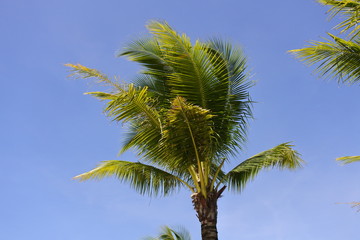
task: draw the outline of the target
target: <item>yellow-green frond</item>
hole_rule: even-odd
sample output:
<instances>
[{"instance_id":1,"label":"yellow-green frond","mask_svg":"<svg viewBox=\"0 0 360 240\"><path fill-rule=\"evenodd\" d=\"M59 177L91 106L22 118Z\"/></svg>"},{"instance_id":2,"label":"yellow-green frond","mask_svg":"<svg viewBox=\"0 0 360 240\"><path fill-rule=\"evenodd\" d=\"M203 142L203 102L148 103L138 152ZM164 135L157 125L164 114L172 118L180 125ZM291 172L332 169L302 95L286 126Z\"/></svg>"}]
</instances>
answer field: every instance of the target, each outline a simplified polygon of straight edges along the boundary
<instances>
[{"instance_id":1,"label":"yellow-green frond","mask_svg":"<svg viewBox=\"0 0 360 240\"><path fill-rule=\"evenodd\" d=\"M106 75L95 69L89 68L80 64L72 64L68 63L70 64L65 64L65 66L70 67L72 73L68 76L72 77L73 76L77 78L84 78L82 79L90 78L94 78L98 79L98 83L104 84L104 85L113 87L115 89L119 90L123 90L123 88L120 84L115 81L113 81Z\"/></svg>"},{"instance_id":2,"label":"yellow-green frond","mask_svg":"<svg viewBox=\"0 0 360 240\"><path fill-rule=\"evenodd\" d=\"M206 157L212 156L212 151L214 144L214 140L213 123L211 119L213 117L209 111L198 106L188 103L183 97L178 97L173 100L171 108L166 116L166 124L164 128L162 143L168 150L169 154L182 161L178 163L187 168L190 165L199 165L201 161L206 161Z\"/></svg>"},{"instance_id":3,"label":"yellow-green frond","mask_svg":"<svg viewBox=\"0 0 360 240\"><path fill-rule=\"evenodd\" d=\"M103 161L99 166L92 170L88 172L79 175L73 178L82 181L93 179L102 179L106 177L115 177L123 182L127 182L136 190L142 194L155 195L167 195L179 189L179 188L184 182L180 179L174 175L158 168L138 162L133 162L114 160L107 161Z\"/></svg>"},{"instance_id":4,"label":"yellow-green frond","mask_svg":"<svg viewBox=\"0 0 360 240\"><path fill-rule=\"evenodd\" d=\"M335 159L338 161L342 162L344 164L348 164L354 162L360 161L360 156L345 156L347 157L342 157Z\"/></svg>"},{"instance_id":5,"label":"yellow-green frond","mask_svg":"<svg viewBox=\"0 0 360 240\"><path fill-rule=\"evenodd\" d=\"M116 98L114 98L106 105L105 112L116 121L123 121L125 122L134 119L149 121L153 127L160 128L159 115L156 109L156 100L148 96L147 91L147 87L140 88L136 87L132 84L129 84L126 91L122 91L116 94Z\"/></svg>"},{"instance_id":6,"label":"yellow-green frond","mask_svg":"<svg viewBox=\"0 0 360 240\"><path fill-rule=\"evenodd\" d=\"M360 19L360 1L358 0L318 0L318 2L326 6L330 6L331 7L329 11L331 18L332 18L338 15L341 17L339 18L346 18L334 27L336 28L334 29L340 29L342 33L345 32L349 32L349 36L355 37L359 34L360 26L359 27Z\"/></svg>"},{"instance_id":7,"label":"yellow-green frond","mask_svg":"<svg viewBox=\"0 0 360 240\"><path fill-rule=\"evenodd\" d=\"M87 95L91 95L101 100L112 100L116 99L116 95L114 94L103 92L88 92L84 94Z\"/></svg>"},{"instance_id":8,"label":"yellow-green frond","mask_svg":"<svg viewBox=\"0 0 360 240\"><path fill-rule=\"evenodd\" d=\"M260 170L269 168L290 169L295 169L301 167L303 161L300 157L299 153L292 149L293 146L288 143L283 143L273 148L260 153L246 160L241 163L228 173L224 176L224 182L229 183L229 188L237 191L241 191L245 186L248 181L253 179L259 172Z\"/></svg>"},{"instance_id":9,"label":"yellow-green frond","mask_svg":"<svg viewBox=\"0 0 360 240\"><path fill-rule=\"evenodd\" d=\"M211 63L209 62L207 54L202 43L198 41L193 45L188 37L184 34L179 34L174 30L165 22L160 22L154 21L149 23L147 27L158 43L166 63L173 71L169 76L168 81L173 97L180 96L184 97L189 101L204 108L207 108L207 102L210 98L209 94L209 83L210 79L207 74L211 74Z\"/></svg>"},{"instance_id":10,"label":"yellow-green frond","mask_svg":"<svg viewBox=\"0 0 360 240\"><path fill-rule=\"evenodd\" d=\"M333 41L329 40L326 42L315 41L311 42L311 45L305 47L305 48L288 51L293 54L298 58L310 65L318 64L317 69L321 76L333 78L337 79L339 82L352 84L360 81L360 41L348 41L329 34L333 39Z\"/></svg>"}]
</instances>

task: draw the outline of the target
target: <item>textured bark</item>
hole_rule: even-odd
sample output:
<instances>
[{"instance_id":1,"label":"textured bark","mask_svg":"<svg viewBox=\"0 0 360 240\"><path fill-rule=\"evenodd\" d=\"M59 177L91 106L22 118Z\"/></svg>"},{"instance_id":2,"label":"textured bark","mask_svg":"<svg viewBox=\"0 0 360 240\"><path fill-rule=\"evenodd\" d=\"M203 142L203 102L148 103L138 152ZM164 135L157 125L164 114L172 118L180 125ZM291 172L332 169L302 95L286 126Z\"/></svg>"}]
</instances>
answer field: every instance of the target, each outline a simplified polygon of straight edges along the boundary
<instances>
[{"instance_id":1,"label":"textured bark","mask_svg":"<svg viewBox=\"0 0 360 240\"><path fill-rule=\"evenodd\" d=\"M201 228L202 240L218 240L217 223L217 213L218 215L217 206L217 201L221 194L223 190L222 188L219 192L215 191L208 193L206 200L201 193L195 193L191 195L194 208L197 214L197 216L201 224Z\"/></svg>"}]
</instances>

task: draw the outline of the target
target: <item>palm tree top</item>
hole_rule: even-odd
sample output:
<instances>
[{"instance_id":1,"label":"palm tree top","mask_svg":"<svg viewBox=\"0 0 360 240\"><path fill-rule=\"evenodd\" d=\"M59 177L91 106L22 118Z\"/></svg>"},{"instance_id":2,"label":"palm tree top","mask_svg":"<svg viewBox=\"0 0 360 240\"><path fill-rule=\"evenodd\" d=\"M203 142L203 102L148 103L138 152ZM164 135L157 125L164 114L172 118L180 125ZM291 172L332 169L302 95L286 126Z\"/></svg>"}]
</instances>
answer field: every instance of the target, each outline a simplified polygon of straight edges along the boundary
<instances>
[{"instance_id":1,"label":"palm tree top","mask_svg":"<svg viewBox=\"0 0 360 240\"><path fill-rule=\"evenodd\" d=\"M302 161L289 143L282 144L246 160L227 173L223 172L223 167L230 156L235 156L245 143L248 120L252 117L251 102L248 90L253 84L246 69L246 60L240 48L233 46L228 42L217 39L212 39L206 42L197 41L193 44L185 34L179 34L165 22L152 21L147 26L151 36L132 41L118 54L142 65L143 69L134 82L125 86L96 70L81 65L66 64L73 69L73 74L82 78L94 77L101 83L111 87L110 92L90 92L89 94L106 101L105 113L116 122L127 123L130 132L125 141L121 153L131 148L136 149L141 161L135 162L111 160L102 162L97 168L75 177L80 180L99 179L113 175L122 181L126 181L142 194L157 195L166 195L185 185L192 193L201 193L206 199L210 192L222 189L225 184L238 191L263 168L277 167L282 168L295 168L300 166Z\"/></svg>"},{"instance_id":2,"label":"palm tree top","mask_svg":"<svg viewBox=\"0 0 360 240\"><path fill-rule=\"evenodd\" d=\"M208 240L217 240L217 201L227 186L232 190L239 191L263 169L271 168L292 169L299 167L302 163L300 156L289 143L284 143L267 150L241 162L229 172L225 172L223 168L230 157L234 157L241 150L246 140L248 121L252 116L252 103L248 90L253 85L247 70L246 61L241 49L219 39L214 39L204 42L196 40L193 44L186 35L177 33L165 22L152 21L148 25L150 36L132 41L118 54L142 65L142 71L133 82L125 86L114 80L97 70L80 65L68 64L76 75L83 78L95 77L101 83L111 87L110 92L90 92L89 94L106 101L105 113L116 122L126 123L130 131L120 152L133 148L139 156L139 162L114 160L104 161L91 171L75 176L78 180L98 179L113 176L127 183L142 194L157 195L168 195L183 186L190 191L193 204L202 227L202 238ZM178 239L176 233L169 230L168 232L174 239Z\"/></svg>"}]
</instances>

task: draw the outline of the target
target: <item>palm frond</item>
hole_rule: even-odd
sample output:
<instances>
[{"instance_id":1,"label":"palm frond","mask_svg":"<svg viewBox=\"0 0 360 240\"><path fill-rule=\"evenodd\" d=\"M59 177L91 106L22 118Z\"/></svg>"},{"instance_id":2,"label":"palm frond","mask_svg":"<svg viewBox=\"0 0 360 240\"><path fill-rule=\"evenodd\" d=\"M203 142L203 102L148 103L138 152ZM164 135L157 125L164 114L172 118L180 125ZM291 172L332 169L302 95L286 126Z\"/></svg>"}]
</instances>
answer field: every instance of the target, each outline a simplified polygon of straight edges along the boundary
<instances>
[{"instance_id":1,"label":"palm frond","mask_svg":"<svg viewBox=\"0 0 360 240\"><path fill-rule=\"evenodd\" d=\"M190 102L205 108L209 107L207 101L211 98L210 93L212 74L209 70L212 66L207 57L208 57L203 44L197 40L193 46L191 43L189 38L184 34L180 35L175 31L165 22L154 22L154 21L147 25L150 32L154 36L163 52L163 54L167 64L174 70L174 73L169 76L169 84L173 97L180 96L184 97Z\"/></svg>"},{"instance_id":2,"label":"palm frond","mask_svg":"<svg viewBox=\"0 0 360 240\"><path fill-rule=\"evenodd\" d=\"M103 92L88 92L84 94L87 95L91 95L101 100L115 100L117 98L116 94L109 93Z\"/></svg>"},{"instance_id":3,"label":"palm frond","mask_svg":"<svg viewBox=\"0 0 360 240\"><path fill-rule=\"evenodd\" d=\"M98 79L100 83L105 83L115 88L116 92L111 93L101 92L90 92L86 93L102 100L110 100L106 105L105 111L109 117L112 117L114 121L121 122L119 121L126 122L136 119L142 123L147 122L153 127L157 129L162 128L159 119L159 115L156 109L156 100L148 96L147 87L135 87L134 84L121 85L111 80L104 74L97 70L86 67L79 64L76 65L72 64L65 64L73 69L73 75L77 75L82 78L91 78L93 77Z\"/></svg>"},{"instance_id":4,"label":"palm frond","mask_svg":"<svg viewBox=\"0 0 360 240\"><path fill-rule=\"evenodd\" d=\"M233 153L240 149L246 140L247 130L247 120L252 117L252 110L251 108L252 102L249 95L248 90L253 84L249 79L249 75L246 71L246 59L242 52L241 48L232 46L229 42L214 38L209 41L207 50L215 68L220 68L216 71L222 74L218 76L219 82L213 94L217 96L211 103L212 108L211 109L214 114L215 131L219 134L219 140L223 143L218 145L224 147L220 151L226 155L229 153Z\"/></svg>"},{"instance_id":5,"label":"palm frond","mask_svg":"<svg viewBox=\"0 0 360 240\"><path fill-rule=\"evenodd\" d=\"M294 169L300 167L303 162L299 155L296 151L292 149L293 146L288 143L283 143L273 148L260 153L244 161L237 166L225 175L224 182L228 183L230 189L237 191L241 191L245 186L248 181L253 179L259 172L260 170L268 168L290 169Z\"/></svg>"},{"instance_id":6,"label":"palm frond","mask_svg":"<svg viewBox=\"0 0 360 240\"><path fill-rule=\"evenodd\" d=\"M345 157L341 157L336 159L336 161L339 161L343 163L341 164L348 164L354 162L360 161L360 156L347 156Z\"/></svg>"},{"instance_id":7,"label":"palm frond","mask_svg":"<svg viewBox=\"0 0 360 240\"><path fill-rule=\"evenodd\" d=\"M130 133L127 141L120 152L121 153L132 147L135 147L140 155L147 152L148 149L157 146L161 138L162 126L159 113L156 107L156 100L148 95L147 87L139 88L141 87L136 87L132 84L129 84L126 90L111 94L100 92L92 92L86 93L96 97L102 100L109 100L106 104L105 113L116 122L124 122L122 123L130 122L132 131Z\"/></svg>"},{"instance_id":8,"label":"palm frond","mask_svg":"<svg viewBox=\"0 0 360 240\"><path fill-rule=\"evenodd\" d=\"M181 227L179 227L175 230L167 226L163 226L161 229L161 231L158 237L147 237L143 239L146 240L191 240L191 238L190 234L185 228Z\"/></svg>"},{"instance_id":9,"label":"palm frond","mask_svg":"<svg viewBox=\"0 0 360 240\"><path fill-rule=\"evenodd\" d=\"M173 100L172 106L167 115L167 123L164 129L164 144L172 150L171 152L183 161L191 156L197 157L199 161L205 161L206 156L211 156L211 150L213 144L213 124L211 120L212 116L209 111L200 107L189 103L183 97L178 97ZM196 164L196 162L192 162Z\"/></svg>"},{"instance_id":10,"label":"palm frond","mask_svg":"<svg viewBox=\"0 0 360 240\"><path fill-rule=\"evenodd\" d=\"M98 83L106 86L110 86L118 91L122 91L127 86L121 84L116 81L112 80L106 75L95 69L89 68L80 64L72 64L68 63L70 64L65 64L65 66L70 67L72 73L68 76L70 77L83 78L83 79L90 78L94 78L98 79Z\"/></svg>"},{"instance_id":11,"label":"palm frond","mask_svg":"<svg viewBox=\"0 0 360 240\"><path fill-rule=\"evenodd\" d=\"M141 72L140 76L134 81L137 86L147 86L151 92L155 94L154 97L160 98L160 102L166 103L166 99L169 94L169 86L167 85L167 81L168 77L173 71L172 67L168 64L164 58L164 54L158 43L155 38L147 37L135 40L126 45L126 47L120 52L119 52L118 56L126 56L130 61L134 61L140 63L144 67Z\"/></svg>"},{"instance_id":12,"label":"palm frond","mask_svg":"<svg viewBox=\"0 0 360 240\"><path fill-rule=\"evenodd\" d=\"M358 0L318 0L318 2L324 5L331 7L329 11L331 19L332 18L338 15L345 18L345 20L344 20L335 26L335 29L340 29L342 34L343 33L349 31L349 36L356 37L357 37L360 32L360 25L359 27L360 19L360 1Z\"/></svg>"},{"instance_id":13,"label":"palm frond","mask_svg":"<svg viewBox=\"0 0 360 240\"><path fill-rule=\"evenodd\" d=\"M155 75L161 75L164 73L169 71L169 66L167 66L162 52L158 43L154 38L147 37L145 38L141 38L133 41L127 44L125 48L120 51L117 56L126 56L130 61L134 61L139 63L144 66L146 70L145 73Z\"/></svg>"},{"instance_id":14,"label":"palm frond","mask_svg":"<svg viewBox=\"0 0 360 240\"><path fill-rule=\"evenodd\" d=\"M167 76L167 74L156 76L156 77L149 74L140 74L134 78L133 81L135 86L142 87L147 87L148 89L148 95L152 98L156 99L158 103L158 105L162 107L163 108L169 108L170 106L169 96L171 95L170 93L170 89L167 83L168 74Z\"/></svg>"},{"instance_id":15,"label":"palm frond","mask_svg":"<svg viewBox=\"0 0 360 240\"><path fill-rule=\"evenodd\" d=\"M181 97L176 97L172 104L172 108L168 111L166 124L164 128L163 135L161 142L161 150L155 153L153 158L156 163L159 160L163 161L159 165L169 164L171 161L171 167L182 171L186 171L190 168L194 168L201 184L201 190L206 197L206 189L210 165L209 161L213 155L214 140L212 128L213 124L211 120L212 116L209 111L198 106L187 103L185 99ZM193 182L195 183L199 180L193 176Z\"/></svg>"},{"instance_id":16,"label":"palm frond","mask_svg":"<svg viewBox=\"0 0 360 240\"><path fill-rule=\"evenodd\" d=\"M116 121L121 122L119 121L125 122L129 121L133 119L141 119L146 120L151 123L152 127L160 128L159 115L156 109L156 101L147 95L147 87L140 88L136 88L133 84L129 84L127 91L123 91L116 94L116 98L113 98L112 101L108 102L106 107L105 112ZM88 94L93 94L92 92Z\"/></svg>"},{"instance_id":17,"label":"palm frond","mask_svg":"<svg viewBox=\"0 0 360 240\"><path fill-rule=\"evenodd\" d=\"M138 162L133 162L114 160L107 161L103 161L99 166L92 170L88 172L79 175L73 178L82 181L93 179L101 179L113 176L117 178L121 181L128 182L130 186L142 194L147 194L151 196L155 195L163 195L165 196L179 189L183 184L188 185L183 180L174 175L170 173L155 167Z\"/></svg>"},{"instance_id":18,"label":"palm frond","mask_svg":"<svg viewBox=\"0 0 360 240\"><path fill-rule=\"evenodd\" d=\"M360 78L360 41L348 41L329 34L333 39L335 41L328 40L325 42L314 41L308 46L304 48L288 51L292 53L298 58L310 65L318 64L317 71L323 76L338 79L339 82L353 84L359 82Z\"/></svg>"}]
</instances>

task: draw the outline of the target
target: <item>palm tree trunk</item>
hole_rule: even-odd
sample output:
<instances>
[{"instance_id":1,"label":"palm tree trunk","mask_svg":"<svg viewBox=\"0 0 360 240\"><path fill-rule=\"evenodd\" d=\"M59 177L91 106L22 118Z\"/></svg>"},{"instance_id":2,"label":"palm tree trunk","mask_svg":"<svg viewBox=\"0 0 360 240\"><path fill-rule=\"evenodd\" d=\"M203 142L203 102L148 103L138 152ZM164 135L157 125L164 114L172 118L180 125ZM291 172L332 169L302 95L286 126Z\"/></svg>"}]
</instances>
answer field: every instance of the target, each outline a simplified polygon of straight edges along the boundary
<instances>
[{"instance_id":1,"label":"palm tree trunk","mask_svg":"<svg viewBox=\"0 0 360 240\"><path fill-rule=\"evenodd\" d=\"M197 216L201 224L201 230L202 240L218 240L217 224L217 220L218 210L217 201L221 194L225 188L225 187L217 191L210 192L206 198L200 193L196 193L191 196L194 208L197 214Z\"/></svg>"}]
</instances>

